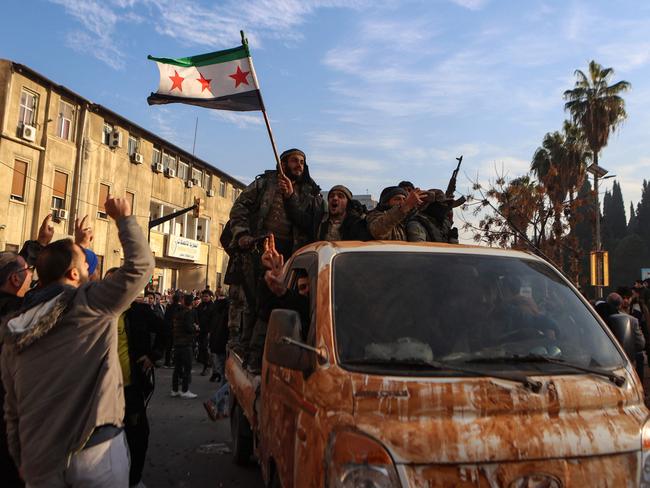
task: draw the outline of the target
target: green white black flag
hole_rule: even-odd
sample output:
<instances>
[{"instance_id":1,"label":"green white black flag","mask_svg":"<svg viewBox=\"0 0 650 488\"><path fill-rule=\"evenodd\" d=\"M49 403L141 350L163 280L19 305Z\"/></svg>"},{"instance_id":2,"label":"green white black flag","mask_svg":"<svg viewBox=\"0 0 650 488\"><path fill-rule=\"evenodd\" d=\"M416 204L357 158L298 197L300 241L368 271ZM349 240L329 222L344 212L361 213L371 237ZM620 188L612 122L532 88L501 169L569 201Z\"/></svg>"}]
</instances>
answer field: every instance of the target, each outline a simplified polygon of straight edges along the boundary
<instances>
[{"instance_id":1,"label":"green white black flag","mask_svg":"<svg viewBox=\"0 0 650 488\"><path fill-rule=\"evenodd\" d=\"M160 73L160 81L158 91L147 98L149 104L185 103L215 109L238 111L246 111L263 110L259 87L247 44L236 48L179 59L147 57L156 62Z\"/></svg>"}]
</instances>

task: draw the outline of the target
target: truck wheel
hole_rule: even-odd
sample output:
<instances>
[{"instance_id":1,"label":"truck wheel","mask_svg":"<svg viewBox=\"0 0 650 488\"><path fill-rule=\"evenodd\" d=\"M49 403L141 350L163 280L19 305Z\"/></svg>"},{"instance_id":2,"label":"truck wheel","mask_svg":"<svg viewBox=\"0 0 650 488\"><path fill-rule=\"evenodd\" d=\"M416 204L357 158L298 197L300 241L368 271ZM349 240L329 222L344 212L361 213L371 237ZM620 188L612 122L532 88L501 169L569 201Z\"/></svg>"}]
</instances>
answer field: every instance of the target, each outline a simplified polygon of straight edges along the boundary
<instances>
[{"instance_id":1,"label":"truck wheel","mask_svg":"<svg viewBox=\"0 0 650 488\"><path fill-rule=\"evenodd\" d=\"M234 461L237 465L244 466L248 464L253 453L253 435L248 421L239 405L235 403L231 416L231 432L233 448L233 455Z\"/></svg>"}]
</instances>

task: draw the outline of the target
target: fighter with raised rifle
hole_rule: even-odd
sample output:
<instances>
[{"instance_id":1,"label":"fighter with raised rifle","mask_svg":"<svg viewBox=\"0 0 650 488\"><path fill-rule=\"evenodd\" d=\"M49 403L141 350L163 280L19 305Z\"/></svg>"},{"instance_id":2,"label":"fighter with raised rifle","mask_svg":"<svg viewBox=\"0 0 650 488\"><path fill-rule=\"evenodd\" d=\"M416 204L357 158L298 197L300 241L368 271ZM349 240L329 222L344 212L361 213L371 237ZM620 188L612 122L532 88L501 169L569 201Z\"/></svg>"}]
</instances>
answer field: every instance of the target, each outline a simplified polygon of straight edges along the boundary
<instances>
[{"instance_id":1,"label":"fighter with raised rifle","mask_svg":"<svg viewBox=\"0 0 650 488\"><path fill-rule=\"evenodd\" d=\"M453 172L445 193L438 189L431 189L427 191L427 195L424 199L424 204L417 213L407 224L407 240L411 242L429 242L458 243L458 229L453 226L453 209L464 204L466 200L464 196L455 199L454 195L456 190L457 176L464 156L457 157L458 165Z\"/></svg>"}]
</instances>

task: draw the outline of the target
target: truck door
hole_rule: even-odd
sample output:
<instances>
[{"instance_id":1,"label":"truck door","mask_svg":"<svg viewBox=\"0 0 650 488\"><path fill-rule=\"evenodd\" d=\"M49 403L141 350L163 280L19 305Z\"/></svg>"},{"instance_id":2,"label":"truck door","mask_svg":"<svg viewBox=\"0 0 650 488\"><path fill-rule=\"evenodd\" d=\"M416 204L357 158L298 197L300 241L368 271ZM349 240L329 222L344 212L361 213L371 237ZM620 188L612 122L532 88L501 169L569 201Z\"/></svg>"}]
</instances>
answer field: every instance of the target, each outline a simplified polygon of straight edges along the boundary
<instances>
[{"instance_id":1,"label":"truck door","mask_svg":"<svg viewBox=\"0 0 650 488\"><path fill-rule=\"evenodd\" d=\"M263 462L273 461L277 475L283 488L292 488L294 484L294 460L298 420L306 408L303 398L303 387L304 379L302 371L296 371L265 362L265 367L263 368L261 389L262 405L261 420L262 424L261 441L267 458ZM303 341L307 340L309 330L314 322L315 297L317 270L317 256L314 252L297 256L291 263L286 275L285 283L290 293L302 295L308 294L309 307L303 327Z\"/></svg>"}]
</instances>

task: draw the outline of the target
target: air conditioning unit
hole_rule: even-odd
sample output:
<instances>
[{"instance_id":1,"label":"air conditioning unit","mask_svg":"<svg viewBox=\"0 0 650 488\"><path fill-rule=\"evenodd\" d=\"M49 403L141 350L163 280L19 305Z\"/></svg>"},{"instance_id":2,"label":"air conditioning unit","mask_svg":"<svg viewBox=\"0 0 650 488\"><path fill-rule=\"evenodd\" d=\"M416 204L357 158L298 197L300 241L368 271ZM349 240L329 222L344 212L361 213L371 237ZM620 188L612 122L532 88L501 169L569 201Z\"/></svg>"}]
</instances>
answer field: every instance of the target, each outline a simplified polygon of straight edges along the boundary
<instances>
[{"instance_id":1,"label":"air conditioning unit","mask_svg":"<svg viewBox=\"0 0 650 488\"><path fill-rule=\"evenodd\" d=\"M114 129L112 133L109 136L109 147L114 148L122 147L122 134L118 129Z\"/></svg>"},{"instance_id":2,"label":"air conditioning unit","mask_svg":"<svg viewBox=\"0 0 650 488\"><path fill-rule=\"evenodd\" d=\"M153 171L157 173L162 173L164 170L163 164L161 163L157 163L153 165Z\"/></svg>"},{"instance_id":3,"label":"air conditioning unit","mask_svg":"<svg viewBox=\"0 0 650 488\"><path fill-rule=\"evenodd\" d=\"M186 183L187 188L193 188L194 184L195 183L191 180L188 180Z\"/></svg>"},{"instance_id":4,"label":"air conditioning unit","mask_svg":"<svg viewBox=\"0 0 650 488\"><path fill-rule=\"evenodd\" d=\"M35 142L36 138L36 128L33 126L24 124L21 131L21 136L22 138L31 142Z\"/></svg>"},{"instance_id":5,"label":"air conditioning unit","mask_svg":"<svg viewBox=\"0 0 650 488\"><path fill-rule=\"evenodd\" d=\"M207 192L207 196L209 197L213 197L215 196L215 192L214 189L209 189Z\"/></svg>"},{"instance_id":6,"label":"air conditioning unit","mask_svg":"<svg viewBox=\"0 0 650 488\"><path fill-rule=\"evenodd\" d=\"M136 152L131 155L131 161L135 164L142 164L144 161L143 155L139 153Z\"/></svg>"},{"instance_id":7,"label":"air conditioning unit","mask_svg":"<svg viewBox=\"0 0 650 488\"><path fill-rule=\"evenodd\" d=\"M58 209L56 212L56 217L60 220L67 220L68 218L68 211L65 209Z\"/></svg>"},{"instance_id":8,"label":"air conditioning unit","mask_svg":"<svg viewBox=\"0 0 650 488\"><path fill-rule=\"evenodd\" d=\"M198 186L200 182L199 179L195 178L192 178L191 180L194 184Z\"/></svg>"},{"instance_id":9,"label":"air conditioning unit","mask_svg":"<svg viewBox=\"0 0 650 488\"><path fill-rule=\"evenodd\" d=\"M165 176L169 178L174 178L176 175L175 170L171 168L167 168L165 171Z\"/></svg>"}]
</instances>

